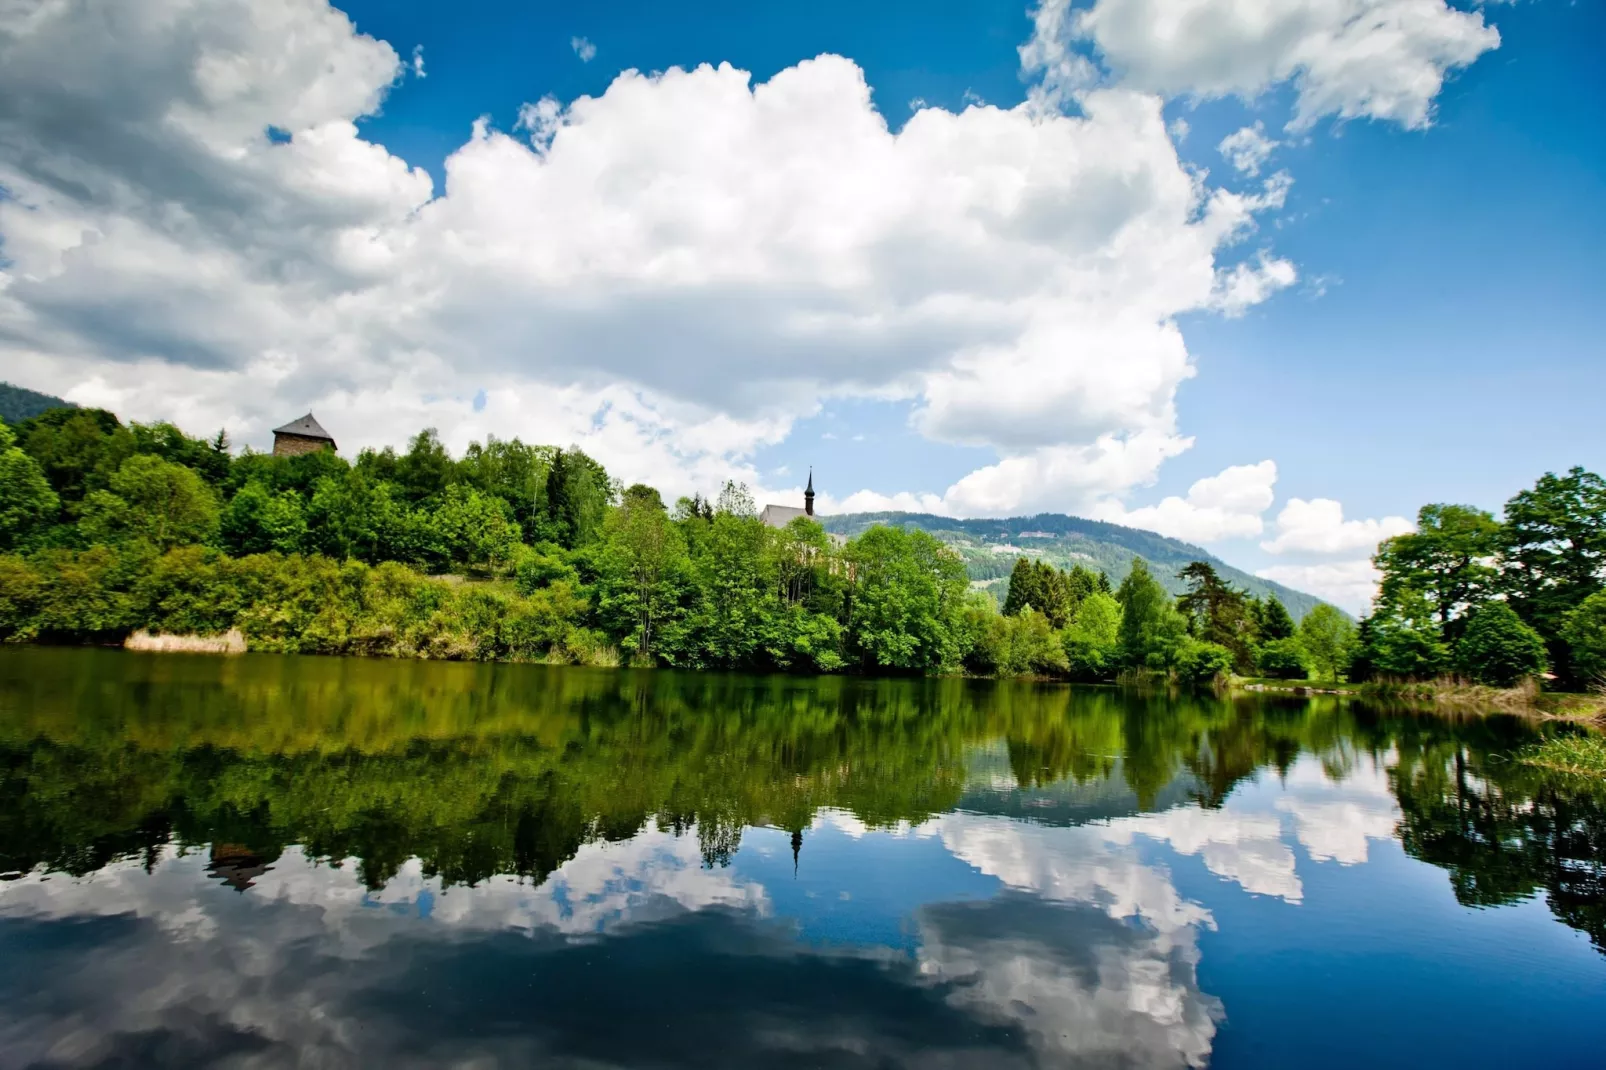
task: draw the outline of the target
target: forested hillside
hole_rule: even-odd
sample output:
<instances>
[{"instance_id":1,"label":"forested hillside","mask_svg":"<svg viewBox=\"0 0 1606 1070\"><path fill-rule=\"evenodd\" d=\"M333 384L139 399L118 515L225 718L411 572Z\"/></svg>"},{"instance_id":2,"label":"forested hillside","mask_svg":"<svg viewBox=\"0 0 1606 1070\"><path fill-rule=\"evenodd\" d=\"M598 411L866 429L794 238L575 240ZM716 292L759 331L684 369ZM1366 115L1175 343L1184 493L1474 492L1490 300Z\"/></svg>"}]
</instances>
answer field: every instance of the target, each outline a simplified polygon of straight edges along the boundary
<instances>
[{"instance_id":1,"label":"forested hillside","mask_svg":"<svg viewBox=\"0 0 1606 1070\"><path fill-rule=\"evenodd\" d=\"M826 530L845 535L857 534L875 523L925 530L954 548L961 555L972 583L984 583L1002 600L1015 559L1025 555L1068 570L1078 564L1107 574L1116 585L1125 577L1134 558L1143 557L1157 581L1171 594L1180 596L1189 588L1178 572L1193 561L1207 561L1223 579L1260 598L1277 597L1298 621L1321 602L1315 597L1235 569L1198 547L1148 531L1061 514L1040 514L1029 517L961 520L929 514L884 512L853 514L822 518Z\"/></svg>"},{"instance_id":2,"label":"forested hillside","mask_svg":"<svg viewBox=\"0 0 1606 1070\"><path fill-rule=\"evenodd\" d=\"M6 383L0 381L0 420L13 424L33 417L53 408L73 408L72 403L56 397Z\"/></svg>"}]
</instances>

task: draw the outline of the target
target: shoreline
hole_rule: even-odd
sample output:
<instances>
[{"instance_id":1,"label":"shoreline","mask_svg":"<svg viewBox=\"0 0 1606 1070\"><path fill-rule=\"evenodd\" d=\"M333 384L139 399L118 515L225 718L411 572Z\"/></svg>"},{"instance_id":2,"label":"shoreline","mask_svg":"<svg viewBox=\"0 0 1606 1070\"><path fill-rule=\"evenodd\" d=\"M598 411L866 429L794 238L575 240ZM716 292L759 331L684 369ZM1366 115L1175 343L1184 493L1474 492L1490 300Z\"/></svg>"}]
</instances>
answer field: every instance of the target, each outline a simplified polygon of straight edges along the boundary
<instances>
[{"instance_id":1,"label":"shoreline","mask_svg":"<svg viewBox=\"0 0 1606 1070\"><path fill-rule=\"evenodd\" d=\"M1606 725L1606 694L1562 692L1544 692L1531 681L1513 688L1497 688L1450 679L1416 682L1370 682L1361 684L1331 683L1325 685L1294 681L1274 681L1234 678L1229 690L1256 693L1281 693L1301 696L1324 695L1398 702L1429 707L1452 713L1509 713L1545 719Z\"/></svg>"}]
</instances>

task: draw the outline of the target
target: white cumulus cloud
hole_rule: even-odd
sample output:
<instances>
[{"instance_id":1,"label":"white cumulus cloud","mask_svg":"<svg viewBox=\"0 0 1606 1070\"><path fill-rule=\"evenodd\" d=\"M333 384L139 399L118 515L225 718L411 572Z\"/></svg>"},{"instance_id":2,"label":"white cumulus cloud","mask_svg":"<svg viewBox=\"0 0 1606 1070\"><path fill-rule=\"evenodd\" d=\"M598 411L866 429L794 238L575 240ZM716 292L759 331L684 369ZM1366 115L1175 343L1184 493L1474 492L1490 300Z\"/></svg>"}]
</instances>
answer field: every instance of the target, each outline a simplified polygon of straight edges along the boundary
<instances>
[{"instance_id":1,"label":"white cumulus cloud","mask_svg":"<svg viewBox=\"0 0 1606 1070\"><path fill-rule=\"evenodd\" d=\"M1095 511L1096 518L1148 530L1192 542L1209 542L1238 537L1251 537L1261 534L1264 526L1262 516L1273 504L1277 470L1274 461L1266 460L1256 464L1229 467L1217 475L1198 480L1190 488L1186 497L1170 496L1155 505L1126 511L1115 503L1105 504Z\"/></svg>"},{"instance_id":2,"label":"white cumulus cloud","mask_svg":"<svg viewBox=\"0 0 1606 1070\"><path fill-rule=\"evenodd\" d=\"M1256 575L1317 596L1354 613L1365 613L1375 596L1380 576L1369 560L1364 559L1297 565L1279 565L1257 570Z\"/></svg>"},{"instance_id":3,"label":"white cumulus cloud","mask_svg":"<svg viewBox=\"0 0 1606 1070\"><path fill-rule=\"evenodd\" d=\"M1365 550L1369 554L1381 540L1413 530L1414 525L1408 519L1399 516L1345 520L1341 503L1331 499L1308 500L1293 498L1286 503L1276 518L1277 536L1262 543L1262 549L1275 554L1302 552L1320 554L1339 554Z\"/></svg>"},{"instance_id":4,"label":"white cumulus cloud","mask_svg":"<svg viewBox=\"0 0 1606 1070\"><path fill-rule=\"evenodd\" d=\"M1061 24L1063 30L1089 39L1124 85L1171 96L1221 97L1233 94L1250 100L1276 85L1292 82L1297 94L1291 128L1306 128L1323 116L1388 120L1413 129L1430 124L1433 104L1450 72L1468 65L1500 43L1499 33L1477 12L1462 11L1442 0L1096 0L1092 7ZM1047 0L1045 6L1067 7L1067 0Z\"/></svg>"},{"instance_id":5,"label":"white cumulus cloud","mask_svg":"<svg viewBox=\"0 0 1606 1070\"><path fill-rule=\"evenodd\" d=\"M454 447L489 433L585 445L626 478L654 481L671 493L709 488L728 475L760 483L750 457L832 396L907 399L919 430L933 438L991 446L1000 459L926 499L953 513L1084 507L1153 480L1162 462L1190 445L1176 430L1175 390L1194 371L1175 319L1190 311L1237 311L1293 280L1293 266L1268 255L1230 268L1218 262L1287 186L1242 195L1211 188L1178 160L1157 97L1118 88L1087 89L1073 117L1038 106L923 108L893 134L855 63L832 55L797 63L760 85L730 65L619 76L601 96L527 104L514 132L479 123L446 162L445 189L359 132L410 65L321 0L154 0L94 14L76 5L0 9L0 232L9 258L0 270L0 347L11 377L141 419L172 418L199 431L224 424L243 442L310 406L348 449L396 440L415 427L435 424Z\"/></svg>"},{"instance_id":6,"label":"white cumulus cloud","mask_svg":"<svg viewBox=\"0 0 1606 1070\"><path fill-rule=\"evenodd\" d=\"M1265 136L1263 123L1258 121L1251 126L1246 126L1227 136L1219 143L1218 150L1240 174L1256 177L1279 143Z\"/></svg>"},{"instance_id":7,"label":"white cumulus cloud","mask_svg":"<svg viewBox=\"0 0 1606 1070\"><path fill-rule=\"evenodd\" d=\"M571 38L571 48L583 63L589 63L596 55L597 50L595 44L585 37L576 36Z\"/></svg>"}]
</instances>

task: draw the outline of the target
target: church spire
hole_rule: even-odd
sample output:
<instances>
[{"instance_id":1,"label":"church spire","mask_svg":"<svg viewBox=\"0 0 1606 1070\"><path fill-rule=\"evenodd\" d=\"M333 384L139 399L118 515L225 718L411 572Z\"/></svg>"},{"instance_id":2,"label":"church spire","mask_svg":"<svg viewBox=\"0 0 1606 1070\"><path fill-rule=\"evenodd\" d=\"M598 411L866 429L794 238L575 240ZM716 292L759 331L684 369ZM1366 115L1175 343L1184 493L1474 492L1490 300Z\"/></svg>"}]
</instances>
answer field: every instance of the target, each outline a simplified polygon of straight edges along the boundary
<instances>
[{"instance_id":1,"label":"church spire","mask_svg":"<svg viewBox=\"0 0 1606 1070\"><path fill-rule=\"evenodd\" d=\"M812 467L810 469L807 486L804 493L805 509L805 515L812 517L814 514L814 504L815 494L812 483Z\"/></svg>"}]
</instances>

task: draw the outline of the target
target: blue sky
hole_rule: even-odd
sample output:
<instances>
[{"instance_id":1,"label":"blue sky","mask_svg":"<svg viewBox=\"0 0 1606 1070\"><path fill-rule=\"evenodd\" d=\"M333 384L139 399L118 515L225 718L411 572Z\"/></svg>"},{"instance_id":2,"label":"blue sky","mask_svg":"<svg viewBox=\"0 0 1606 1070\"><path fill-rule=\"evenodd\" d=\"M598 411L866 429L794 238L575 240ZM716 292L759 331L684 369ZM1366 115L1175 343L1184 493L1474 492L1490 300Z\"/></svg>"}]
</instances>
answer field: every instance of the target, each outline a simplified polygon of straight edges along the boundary
<instances>
[{"instance_id":1,"label":"blue sky","mask_svg":"<svg viewBox=\"0 0 1606 1070\"><path fill-rule=\"evenodd\" d=\"M1371 544L1432 500L1494 507L1546 469L1606 466L1602 291L1606 240L1605 13L1597 3L1357 0L1351 5L1264 1L1285 33L1260 36L1234 20L1257 0L1152 0L778 5L290 2L268 14L236 0L207 0L163 13L167 0L105 20L67 15L0 35L6 94L44 101L0 119L3 245L0 333L17 380L141 417L227 425L246 443L310 405L354 444L393 442L429 422L456 445L488 433L581 442L622 474L689 491L731 474L774 496L793 493L811 464L833 508L918 507L977 515L1059 509L1133 523L1203 543L1231 561L1358 606ZM720 62L794 90L777 111L708 71L674 83L652 73ZM1272 144L1240 171L1217 146L1245 127ZM956 205L887 223L900 206L890 173L921 203ZM1211 195L1238 194L1232 225L1211 223ZM856 68L871 91L869 111L850 101ZM1169 133L1144 125L1147 100L1161 106ZM883 118L895 142L853 124ZM797 65L827 52L851 65ZM1174 33L1178 12L1202 20Z\"/></svg>"}]
</instances>

